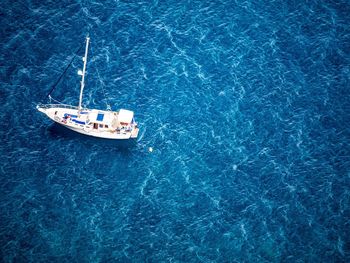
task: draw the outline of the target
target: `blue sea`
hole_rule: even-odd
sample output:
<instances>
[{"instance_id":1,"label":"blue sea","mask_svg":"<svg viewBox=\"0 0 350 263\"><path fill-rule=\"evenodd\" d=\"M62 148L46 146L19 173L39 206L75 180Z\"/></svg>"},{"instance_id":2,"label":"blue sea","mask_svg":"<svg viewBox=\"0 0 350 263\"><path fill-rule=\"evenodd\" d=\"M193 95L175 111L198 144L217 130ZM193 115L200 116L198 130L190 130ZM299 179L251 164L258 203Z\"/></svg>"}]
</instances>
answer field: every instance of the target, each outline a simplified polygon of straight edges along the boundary
<instances>
[{"instance_id":1,"label":"blue sea","mask_svg":"<svg viewBox=\"0 0 350 263\"><path fill-rule=\"evenodd\" d=\"M118 0L72 1L3 0L0 4L0 262L350 262L350 1L277 1L230 0L126 1ZM39 103L48 103L47 94L70 62L72 64L52 94L55 99L68 104L78 105L80 78L76 72L82 68L84 48L73 58L88 34L91 39L83 104L90 108L106 109L108 104L115 110L122 108L133 110L140 129L138 140L130 143L103 141L65 131L55 125L34 107Z\"/></svg>"}]
</instances>

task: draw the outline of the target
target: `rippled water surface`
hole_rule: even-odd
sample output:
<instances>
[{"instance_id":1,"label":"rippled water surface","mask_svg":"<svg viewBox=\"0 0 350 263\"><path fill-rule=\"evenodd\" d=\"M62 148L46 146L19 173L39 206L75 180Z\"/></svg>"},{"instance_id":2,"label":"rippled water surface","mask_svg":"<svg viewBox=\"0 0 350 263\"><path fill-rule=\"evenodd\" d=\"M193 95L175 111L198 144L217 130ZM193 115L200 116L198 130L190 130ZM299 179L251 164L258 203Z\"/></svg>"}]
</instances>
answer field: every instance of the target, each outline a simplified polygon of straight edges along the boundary
<instances>
[{"instance_id":1,"label":"rippled water surface","mask_svg":"<svg viewBox=\"0 0 350 263\"><path fill-rule=\"evenodd\" d=\"M350 28L350 5L348 1L235 1L231 0L195 1L37 1L31 0L13 1L3 0L0 4L0 140L0 249L2 262L345 262L350 260ZM65 132L54 125L34 108L38 102L46 102L45 96L72 58L88 33L91 39L84 103L88 107L105 109L108 102L114 109L125 108L134 110L141 129L138 141L130 144L109 143ZM79 79L76 73L83 63L76 58L52 96L65 103L78 104Z\"/></svg>"}]
</instances>

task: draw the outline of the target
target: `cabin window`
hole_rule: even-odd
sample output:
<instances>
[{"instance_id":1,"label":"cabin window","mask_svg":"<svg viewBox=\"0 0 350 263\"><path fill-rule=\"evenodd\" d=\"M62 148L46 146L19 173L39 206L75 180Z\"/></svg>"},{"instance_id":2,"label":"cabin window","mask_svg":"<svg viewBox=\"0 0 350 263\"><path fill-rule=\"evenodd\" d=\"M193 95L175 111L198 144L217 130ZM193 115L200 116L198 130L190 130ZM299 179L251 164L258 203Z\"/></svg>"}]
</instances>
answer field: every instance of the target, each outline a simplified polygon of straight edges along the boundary
<instances>
[{"instance_id":1,"label":"cabin window","mask_svg":"<svg viewBox=\"0 0 350 263\"><path fill-rule=\"evenodd\" d=\"M103 121L104 117L104 114L102 113L98 113L96 120L99 121Z\"/></svg>"},{"instance_id":2,"label":"cabin window","mask_svg":"<svg viewBox=\"0 0 350 263\"><path fill-rule=\"evenodd\" d=\"M94 123L93 127L94 129L98 129L98 124L96 123Z\"/></svg>"},{"instance_id":3,"label":"cabin window","mask_svg":"<svg viewBox=\"0 0 350 263\"><path fill-rule=\"evenodd\" d=\"M108 128L108 125L105 125L105 128Z\"/></svg>"},{"instance_id":4,"label":"cabin window","mask_svg":"<svg viewBox=\"0 0 350 263\"><path fill-rule=\"evenodd\" d=\"M103 124L99 124L99 127L102 128L103 128Z\"/></svg>"}]
</instances>

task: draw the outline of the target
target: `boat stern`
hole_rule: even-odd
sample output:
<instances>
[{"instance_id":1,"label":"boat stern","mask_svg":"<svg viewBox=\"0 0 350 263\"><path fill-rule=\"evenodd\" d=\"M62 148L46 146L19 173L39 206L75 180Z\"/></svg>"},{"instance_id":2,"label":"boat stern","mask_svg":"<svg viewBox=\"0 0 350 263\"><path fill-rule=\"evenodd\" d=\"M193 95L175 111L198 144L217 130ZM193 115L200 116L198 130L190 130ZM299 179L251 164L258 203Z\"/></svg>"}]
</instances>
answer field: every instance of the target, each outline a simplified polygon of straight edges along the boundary
<instances>
[{"instance_id":1,"label":"boat stern","mask_svg":"<svg viewBox=\"0 0 350 263\"><path fill-rule=\"evenodd\" d=\"M129 137L134 139L138 137L139 129L140 128L136 127L131 131L131 136Z\"/></svg>"}]
</instances>

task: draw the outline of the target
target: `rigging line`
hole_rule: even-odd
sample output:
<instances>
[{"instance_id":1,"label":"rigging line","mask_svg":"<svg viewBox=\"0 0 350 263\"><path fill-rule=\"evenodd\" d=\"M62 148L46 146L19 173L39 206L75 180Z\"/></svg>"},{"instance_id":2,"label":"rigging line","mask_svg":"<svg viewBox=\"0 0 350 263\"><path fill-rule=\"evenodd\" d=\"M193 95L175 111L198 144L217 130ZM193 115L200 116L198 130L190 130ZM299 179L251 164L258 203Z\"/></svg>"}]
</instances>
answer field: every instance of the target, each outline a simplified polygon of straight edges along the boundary
<instances>
[{"instance_id":1,"label":"rigging line","mask_svg":"<svg viewBox=\"0 0 350 263\"><path fill-rule=\"evenodd\" d=\"M107 109L107 110L111 110L111 107L107 96L105 91L104 86L105 85L103 80L101 80L100 73L97 67L96 66L97 76L98 74L98 79L100 83L100 84L104 97ZM93 57L93 47L91 47L91 53Z\"/></svg>"},{"instance_id":2,"label":"rigging line","mask_svg":"<svg viewBox=\"0 0 350 263\"><path fill-rule=\"evenodd\" d=\"M52 100L55 102L59 104L63 104L63 103L55 99L49 95L50 102Z\"/></svg>"},{"instance_id":3,"label":"rigging line","mask_svg":"<svg viewBox=\"0 0 350 263\"><path fill-rule=\"evenodd\" d=\"M102 90L106 104L108 110L111 110L110 104L105 91L104 86L105 85L103 81L100 81L101 83L100 82ZM98 75L100 79L100 75L98 71Z\"/></svg>"},{"instance_id":4,"label":"rigging line","mask_svg":"<svg viewBox=\"0 0 350 263\"><path fill-rule=\"evenodd\" d=\"M54 90L64 75L65 74L72 63L77 55L77 53L81 50L85 43L83 42L81 46L79 47L75 53L75 54L68 65L67 66L64 71L60 76L56 82L52 87L50 91L47 95L46 97L50 96L50 95Z\"/></svg>"}]
</instances>

